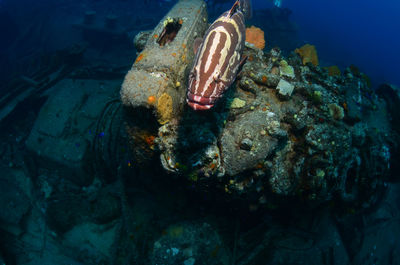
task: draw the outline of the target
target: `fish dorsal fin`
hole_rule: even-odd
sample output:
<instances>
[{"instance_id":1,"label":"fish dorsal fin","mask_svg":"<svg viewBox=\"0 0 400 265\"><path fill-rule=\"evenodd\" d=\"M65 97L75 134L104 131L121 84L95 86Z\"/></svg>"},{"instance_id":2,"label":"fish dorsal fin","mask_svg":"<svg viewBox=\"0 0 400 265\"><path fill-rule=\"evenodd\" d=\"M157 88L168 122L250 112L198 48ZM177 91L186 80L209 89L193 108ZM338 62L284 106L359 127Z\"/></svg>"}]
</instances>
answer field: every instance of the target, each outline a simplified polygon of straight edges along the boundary
<instances>
[{"instance_id":1,"label":"fish dorsal fin","mask_svg":"<svg viewBox=\"0 0 400 265\"><path fill-rule=\"evenodd\" d=\"M239 0L237 0L232 7L229 12L228 17L231 17L236 11L236 10L239 6L240 5Z\"/></svg>"},{"instance_id":2,"label":"fish dorsal fin","mask_svg":"<svg viewBox=\"0 0 400 265\"><path fill-rule=\"evenodd\" d=\"M193 45L194 52L196 55L199 48L202 43L203 39L199 37L195 39Z\"/></svg>"}]
</instances>

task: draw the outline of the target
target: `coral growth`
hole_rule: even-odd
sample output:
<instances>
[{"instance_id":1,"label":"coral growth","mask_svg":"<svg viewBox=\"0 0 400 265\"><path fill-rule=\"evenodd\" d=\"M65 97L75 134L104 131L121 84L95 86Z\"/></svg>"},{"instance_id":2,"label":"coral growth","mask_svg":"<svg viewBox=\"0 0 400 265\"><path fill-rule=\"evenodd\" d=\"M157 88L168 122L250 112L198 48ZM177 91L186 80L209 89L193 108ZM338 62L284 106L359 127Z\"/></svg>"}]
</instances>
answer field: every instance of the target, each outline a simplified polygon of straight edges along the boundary
<instances>
[{"instance_id":1,"label":"coral growth","mask_svg":"<svg viewBox=\"0 0 400 265\"><path fill-rule=\"evenodd\" d=\"M234 98L230 106L231 108L235 109L244 107L246 105L246 101L243 100L239 98Z\"/></svg>"},{"instance_id":2,"label":"coral growth","mask_svg":"<svg viewBox=\"0 0 400 265\"><path fill-rule=\"evenodd\" d=\"M264 49L265 48L265 44L264 33L261 29L254 26L249 27L251 28L246 28L246 42L253 44L256 47L260 49Z\"/></svg>"},{"instance_id":3,"label":"coral growth","mask_svg":"<svg viewBox=\"0 0 400 265\"><path fill-rule=\"evenodd\" d=\"M172 117L173 111L173 105L172 98L169 94L165 93L163 93L160 97L157 104L158 121L160 124L164 124L170 121Z\"/></svg>"},{"instance_id":4,"label":"coral growth","mask_svg":"<svg viewBox=\"0 0 400 265\"><path fill-rule=\"evenodd\" d=\"M344 109L340 106L334 103L332 103L328 105L329 110L330 116L337 120L340 120L344 118Z\"/></svg>"},{"instance_id":5,"label":"coral growth","mask_svg":"<svg viewBox=\"0 0 400 265\"><path fill-rule=\"evenodd\" d=\"M307 63L311 63L315 66L318 66L319 64L317 53L316 49L314 45L306 44L300 48L295 49L295 52L301 56L303 65L306 65Z\"/></svg>"},{"instance_id":6,"label":"coral growth","mask_svg":"<svg viewBox=\"0 0 400 265\"><path fill-rule=\"evenodd\" d=\"M146 54L142 53L138 55L135 61L135 63L137 63L141 61L145 56L145 55Z\"/></svg>"},{"instance_id":7,"label":"coral growth","mask_svg":"<svg viewBox=\"0 0 400 265\"><path fill-rule=\"evenodd\" d=\"M151 105L155 104L156 100L156 97L152 95L148 97L147 102L150 106Z\"/></svg>"},{"instance_id":8,"label":"coral growth","mask_svg":"<svg viewBox=\"0 0 400 265\"><path fill-rule=\"evenodd\" d=\"M331 76L340 76L341 74L341 72L339 68L337 67L339 66L334 65L332 66L326 67L327 72L328 70L328 75Z\"/></svg>"},{"instance_id":9,"label":"coral growth","mask_svg":"<svg viewBox=\"0 0 400 265\"><path fill-rule=\"evenodd\" d=\"M288 64L286 60L281 60L280 63L280 74L284 76L291 77L289 78L293 78L295 77L294 68Z\"/></svg>"}]
</instances>

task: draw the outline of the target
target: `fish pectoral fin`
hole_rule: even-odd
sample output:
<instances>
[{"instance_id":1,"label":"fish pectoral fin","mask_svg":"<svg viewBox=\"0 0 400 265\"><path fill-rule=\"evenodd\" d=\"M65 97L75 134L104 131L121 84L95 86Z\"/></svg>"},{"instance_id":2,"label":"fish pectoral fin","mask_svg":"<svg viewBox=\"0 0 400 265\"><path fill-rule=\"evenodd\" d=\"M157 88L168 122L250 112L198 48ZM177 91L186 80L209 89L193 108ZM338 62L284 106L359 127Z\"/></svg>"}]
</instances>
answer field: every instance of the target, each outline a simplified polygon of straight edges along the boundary
<instances>
[{"instance_id":1,"label":"fish pectoral fin","mask_svg":"<svg viewBox=\"0 0 400 265\"><path fill-rule=\"evenodd\" d=\"M199 37L195 39L193 45L194 52L196 55L199 48L202 43L203 39Z\"/></svg>"},{"instance_id":2,"label":"fish pectoral fin","mask_svg":"<svg viewBox=\"0 0 400 265\"><path fill-rule=\"evenodd\" d=\"M240 63L239 62L239 67L242 67L245 63L247 60L248 56L246 55L242 57Z\"/></svg>"},{"instance_id":3,"label":"fish pectoral fin","mask_svg":"<svg viewBox=\"0 0 400 265\"><path fill-rule=\"evenodd\" d=\"M194 70L190 71L189 76L191 78L195 78L196 74L196 69L192 69Z\"/></svg>"}]
</instances>

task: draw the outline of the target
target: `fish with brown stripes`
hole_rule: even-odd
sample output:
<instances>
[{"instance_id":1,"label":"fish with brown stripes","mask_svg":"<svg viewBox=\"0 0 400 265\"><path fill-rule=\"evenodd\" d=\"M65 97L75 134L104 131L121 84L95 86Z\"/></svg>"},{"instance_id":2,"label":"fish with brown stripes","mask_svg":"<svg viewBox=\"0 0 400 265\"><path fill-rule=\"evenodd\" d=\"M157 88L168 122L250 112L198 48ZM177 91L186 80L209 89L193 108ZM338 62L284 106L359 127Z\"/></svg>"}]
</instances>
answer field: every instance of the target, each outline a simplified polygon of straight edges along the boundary
<instances>
[{"instance_id":1,"label":"fish with brown stripes","mask_svg":"<svg viewBox=\"0 0 400 265\"><path fill-rule=\"evenodd\" d=\"M251 4L250 0L238 0L229 11L224 12L207 30L203 39L196 39L194 43L194 48L196 54L193 67L189 74L189 78L187 94L187 102L190 107L195 110L206 110L212 108L217 101L232 84L234 82L240 67L244 63L243 52L245 41L245 17L251 17Z\"/></svg>"}]
</instances>

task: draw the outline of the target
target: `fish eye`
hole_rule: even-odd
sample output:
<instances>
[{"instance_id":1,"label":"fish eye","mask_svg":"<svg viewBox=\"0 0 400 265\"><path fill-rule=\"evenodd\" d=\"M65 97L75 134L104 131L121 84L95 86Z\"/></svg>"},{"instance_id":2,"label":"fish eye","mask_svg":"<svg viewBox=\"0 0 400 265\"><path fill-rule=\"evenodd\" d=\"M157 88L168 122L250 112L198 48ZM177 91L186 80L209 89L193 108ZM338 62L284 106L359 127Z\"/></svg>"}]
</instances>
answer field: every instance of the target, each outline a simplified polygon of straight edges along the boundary
<instances>
[{"instance_id":1,"label":"fish eye","mask_svg":"<svg viewBox=\"0 0 400 265\"><path fill-rule=\"evenodd\" d=\"M217 75L213 77L213 81L216 83L218 83L219 79L220 81L220 76L219 71Z\"/></svg>"}]
</instances>

